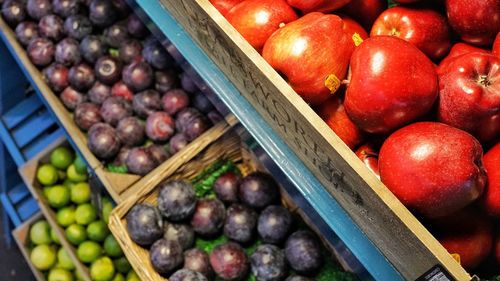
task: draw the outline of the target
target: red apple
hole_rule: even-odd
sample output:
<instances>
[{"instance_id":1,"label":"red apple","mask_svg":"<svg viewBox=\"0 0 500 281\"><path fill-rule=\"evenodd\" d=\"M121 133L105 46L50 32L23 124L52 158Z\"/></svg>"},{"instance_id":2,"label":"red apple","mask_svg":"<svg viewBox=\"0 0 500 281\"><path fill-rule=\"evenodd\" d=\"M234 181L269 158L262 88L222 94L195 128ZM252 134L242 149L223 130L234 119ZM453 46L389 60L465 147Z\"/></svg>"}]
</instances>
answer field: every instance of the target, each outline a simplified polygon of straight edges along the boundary
<instances>
[{"instance_id":1,"label":"red apple","mask_svg":"<svg viewBox=\"0 0 500 281\"><path fill-rule=\"evenodd\" d=\"M379 156L378 150L376 150L374 145L371 143L365 143L358 148L355 153L358 157L365 165L368 169L372 172L380 179L379 166L378 160Z\"/></svg>"},{"instance_id":2,"label":"red apple","mask_svg":"<svg viewBox=\"0 0 500 281\"><path fill-rule=\"evenodd\" d=\"M293 9L283 0L246 0L235 6L227 15L226 18L235 28L256 50L260 52L268 38L277 30L284 25L297 19L297 15Z\"/></svg>"},{"instance_id":3,"label":"red apple","mask_svg":"<svg viewBox=\"0 0 500 281\"><path fill-rule=\"evenodd\" d=\"M381 147L379 158L379 165L381 180L394 194L401 202L411 210L430 218L446 216L459 210L471 203L481 195L487 180L486 173L483 167L482 159L483 153L481 145L474 137L463 131L444 124L433 122L419 122L407 126L390 135Z\"/></svg>"},{"instance_id":4,"label":"red apple","mask_svg":"<svg viewBox=\"0 0 500 281\"><path fill-rule=\"evenodd\" d=\"M320 105L317 109L318 114L327 124L340 138L349 148L353 149L357 147L361 142L363 138L363 132L350 120L345 111L342 100L339 94L329 99L325 102Z\"/></svg>"},{"instance_id":5,"label":"red apple","mask_svg":"<svg viewBox=\"0 0 500 281\"><path fill-rule=\"evenodd\" d=\"M431 9L397 6L384 11L377 19L373 25L370 34L371 37L381 35L393 35L405 40L413 44L433 60L437 60L445 56L448 52L451 46L450 29L447 23L446 18L436 11Z\"/></svg>"},{"instance_id":6,"label":"red apple","mask_svg":"<svg viewBox=\"0 0 500 281\"><path fill-rule=\"evenodd\" d=\"M498 0L446 0L446 7L448 20L452 28L461 36L462 40L475 45L485 46L491 44L500 30L500 4Z\"/></svg>"},{"instance_id":7,"label":"red apple","mask_svg":"<svg viewBox=\"0 0 500 281\"><path fill-rule=\"evenodd\" d=\"M456 43L451 49L448 55L442 60L437 68L437 72L439 76L440 75L445 71L447 65L455 58L461 55L472 52L479 52L487 54L491 53L490 52L484 49L472 46L465 43Z\"/></svg>"},{"instance_id":8,"label":"red apple","mask_svg":"<svg viewBox=\"0 0 500 281\"><path fill-rule=\"evenodd\" d=\"M387 0L353 0L343 8L342 11L362 24L365 29L370 30L373 23L378 17L387 7Z\"/></svg>"},{"instance_id":9,"label":"red apple","mask_svg":"<svg viewBox=\"0 0 500 281\"><path fill-rule=\"evenodd\" d=\"M368 34L361 25L352 19L346 16L341 15L341 17L344 22L344 30L351 38L353 43L356 47L358 46L365 40L369 37Z\"/></svg>"},{"instance_id":10,"label":"red apple","mask_svg":"<svg viewBox=\"0 0 500 281\"><path fill-rule=\"evenodd\" d=\"M244 0L210 0L210 3L225 17L232 8Z\"/></svg>"},{"instance_id":11,"label":"red apple","mask_svg":"<svg viewBox=\"0 0 500 281\"><path fill-rule=\"evenodd\" d=\"M492 250L493 246L493 240L492 225L490 221L483 215L468 209L444 218L440 219L434 222L436 226L436 231L435 236L437 239L450 254L458 255L460 258L460 263L467 271L475 268L484 260L488 257Z\"/></svg>"},{"instance_id":12,"label":"red apple","mask_svg":"<svg viewBox=\"0 0 500 281\"><path fill-rule=\"evenodd\" d=\"M346 94L344 105L351 120L362 129L371 133L388 133L425 115L431 108L438 95L438 79L432 62L423 53L410 43L393 36L377 36L365 40L354 52L351 58L351 79Z\"/></svg>"},{"instance_id":13,"label":"red apple","mask_svg":"<svg viewBox=\"0 0 500 281\"><path fill-rule=\"evenodd\" d=\"M281 73L297 93L307 102L313 104L320 104L338 89L340 82L346 75L350 57L354 49L351 38L344 32L342 19L335 15L327 15L320 13L310 13L278 30L268 39L263 50L263 57L274 69Z\"/></svg>"},{"instance_id":14,"label":"red apple","mask_svg":"<svg viewBox=\"0 0 500 281\"><path fill-rule=\"evenodd\" d=\"M446 66L446 70L439 75L439 83L440 87L438 113L438 117L439 121L466 131L472 134L482 141L491 141L500 136L500 58L487 54L476 52L465 54L455 58Z\"/></svg>"},{"instance_id":15,"label":"red apple","mask_svg":"<svg viewBox=\"0 0 500 281\"><path fill-rule=\"evenodd\" d=\"M483 198L483 204L486 211L489 215L500 218L500 142L499 142L485 154L483 160L485 168L487 172L488 179L488 183Z\"/></svg>"},{"instance_id":16,"label":"red apple","mask_svg":"<svg viewBox=\"0 0 500 281\"><path fill-rule=\"evenodd\" d=\"M300 10L305 14L312 12L322 12L327 13L339 9L347 4L352 0L287 0L289 5Z\"/></svg>"},{"instance_id":17,"label":"red apple","mask_svg":"<svg viewBox=\"0 0 500 281\"><path fill-rule=\"evenodd\" d=\"M500 57L500 33L498 33L494 42L493 49L492 48L493 55L498 56L496 57Z\"/></svg>"}]
</instances>

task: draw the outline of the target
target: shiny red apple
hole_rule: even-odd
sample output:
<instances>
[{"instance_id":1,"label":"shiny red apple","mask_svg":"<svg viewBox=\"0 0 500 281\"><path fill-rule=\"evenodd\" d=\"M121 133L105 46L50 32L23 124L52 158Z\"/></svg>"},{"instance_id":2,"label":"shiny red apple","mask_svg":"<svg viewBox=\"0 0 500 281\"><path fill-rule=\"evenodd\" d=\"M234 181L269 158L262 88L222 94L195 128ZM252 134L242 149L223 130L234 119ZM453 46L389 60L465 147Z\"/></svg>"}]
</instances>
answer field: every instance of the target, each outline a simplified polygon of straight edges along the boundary
<instances>
[{"instance_id":1,"label":"shiny red apple","mask_svg":"<svg viewBox=\"0 0 500 281\"><path fill-rule=\"evenodd\" d=\"M378 160L379 158L379 153L378 151L372 143L366 143L362 145L355 151L356 156L364 163L366 167L380 179L379 166Z\"/></svg>"},{"instance_id":2,"label":"shiny red apple","mask_svg":"<svg viewBox=\"0 0 500 281\"><path fill-rule=\"evenodd\" d=\"M500 29L500 2L497 0L446 0L446 7L448 20L452 28L461 36L462 40L475 45L483 46L492 44Z\"/></svg>"},{"instance_id":3,"label":"shiny red apple","mask_svg":"<svg viewBox=\"0 0 500 281\"><path fill-rule=\"evenodd\" d=\"M400 129L388 137L381 147L379 158L379 165L381 180L405 206L418 213L430 218L446 216L463 208L478 198L483 192L487 179L482 160L483 153L481 145L474 137L463 131L441 123L433 122L418 122Z\"/></svg>"},{"instance_id":4,"label":"shiny red apple","mask_svg":"<svg viewBox=\"0 0 500 281\"><path fill-rule=\"evenodd\" d=\"M343 8L341 12L345 13L356 20L364 26L367 30L371 30L372 25L378 17L387 7L387 0L353 0Z\"/></svg>"},{"instance_id":5,"label":"shiny red apple","mask_svg":"<svg viewBox=\"0 0 500 281\"><path fill-rule=\"evenodd\" d=\"M447 56L440 62L437 68L437 72L439 76L441 74L445 71L447 65L455 58L461 55L472 52L480 52L482 53L489 54L490 52L484 49L480 48L464 43L459 42L459 43L454 44L451 49Z\"/></svg>"},{"instance_id":6,"label":"shiny red apple","mask_svg":"<svg viewBox=\"0 0 500 281\"><path fill-rule=\"evenodd\" d=\"M423 53L410 43L393 36L377 36L365 40L354 52L351 59L351 76L350 83L347 89L344 105L351 120L362 129L371 133L388 133L423 116L431 109L438 95L438 79L432 62Z\"/></svg>"},{"instance_id":7,"label":"shiny red apple","mask_svg":"<svg viewBox=\"0 0 500 281\"><path fill-rule=\"evenodd\" d=\"M353 43L356 47L358 46L365 40L369 37L368 34L362 26L357 22L351 18L343 15L341 15L341 17L344 23L344 30L351 38Z\"/></svg>"},{"instance_id":8,"label":"shiny red apple","mask_svg":"<svg viewBox=\"0 0 500 281\"><path fill-rule=\"evenodd\" d=\"M483 198L483 204L484 208L489 215L500 218L500 142L499 142L489 150L484 156L483 160L485 168L487 172L488 178L488 184L485 192Z\"/></svg>"},{"instance_id":9,"label":"shiny red apple","mask_svg":"<svg viewBox=\"0 0 500 281\"><path fill-rule=\"evenodd\" d=\"M438 111L438 117L439 121L466 131L472 134L482 141L490 141L500 137L500 58L487 54L476 52L465 54L455 58L446 66L446 70L439 75L439 83L440 87Z\"/></svg>"},{"instance_id":10,"label":"shiny red apple","mask_svg":"<svg viewBox=\"0 0 500 281\"><path fill-rule=\"evenodd\" d=\"M500 31L497 35L495 40L494 43L492 51L494 56L500 57Z\"/></svg>"},{"instance_id":11,"label":"shiny red apple","mask_svg":"<svg viewBox=\"0 0 500 281\"><path fill-rule=\"evenodd\" d=\"M329 99L325 102L320 105L317 109L318 114L327 124L340 138L349 148L354 149L362 142L363 138L363 133L349 118L346 113L344 108L342 99L339 94Z\"/></svg>"},{"instance_id":12,"label":"shiny red apple","mask_svg":"<svg viewBox=\"0 0 500 281\"><path fill-rule=\"evenodd\" d=\"M227 14L234 6L235 6L245 0L210 0L210 2L225 18Z\"/></svg>"},{"instance_id":13,"label":"shiny red apple","mask_svg":"<svg viewBox=\"0 0 500 281\"><path fill-rule=\"evenodd\" d=\"M245 0L230 10L226 17L227 19L235 28L256 50L260 52L268 38L277 30L284 25L297 19L297 15L293 9L283 0Z\"/></svg>"},{"instance_id":14,"label":"shiny red apple","mask_svg":"<svg viewBox=\"0 0 500 281\"><path fill-rule=\"evenodd\" d=\"M343 29L344 24L341 18L335 15L327 15L320 13L310 13L276 31L268 40L265 45L262 53L265 60L276 70L282 74L296 92L307 102L313 104L319 104L323 102L338 89L342 80L346 75L350 57L354 48L352 40Z\"/></svg>"},{"instance_id":15,"label":"shiny red apple","mask_svg":"<svg viewBox=\"0 0 500 281\"><path fill-rule=\"evenodd\" d=\"M339 9L347 4L352 0L287 0L289 5L300 10L305 14L312 12L322 12L327 13Z\"/></svg>"}]
</instances>

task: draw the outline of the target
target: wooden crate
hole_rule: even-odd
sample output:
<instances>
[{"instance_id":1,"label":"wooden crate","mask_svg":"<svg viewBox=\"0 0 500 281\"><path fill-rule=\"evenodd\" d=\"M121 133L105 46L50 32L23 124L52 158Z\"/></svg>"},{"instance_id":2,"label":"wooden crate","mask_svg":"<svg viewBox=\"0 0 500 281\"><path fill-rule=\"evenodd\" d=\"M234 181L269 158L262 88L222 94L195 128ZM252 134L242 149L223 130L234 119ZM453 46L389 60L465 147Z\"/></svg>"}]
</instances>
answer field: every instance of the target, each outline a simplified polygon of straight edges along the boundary
<instances>
[{"instance_id":1,"label":"wooden crate","mask_svg":"<svg viewBox=\"0 0 500 281\"><path fill-rule=\"evenodd\" d=\"M441 266L456 280L470 280L471 276L452 257L400 201L372 174L346 145L332 131L311 108L294 91L286 82L248 43L207 0L159 0L168 11L231 81L241 93L256 109L269 124L294 151L367 236L406 280L415 280L436 266Z\"/></svg>"},{"instance_id":2,"label":"wooden crate","mask_svg":"<svg viewBox=\"0 0 500 281\"><path fill-rule=\"evenodd\" d=\"M87 145L87 138L85 133L79 129L73 120L72 114L68 111L56 95L44 81L43 74L31 62L26 52L17 40L13 31L0 16L0 33L15 55L18 62L39 94L43 97L44 101L50 108L67 134L71 137L71 141L81 153L91 169L95 170L98 176L113 199L119 203L122 199L120 194L140 180L141 176L130 174L121 174L109 172L103 164L93 154L89 149ZM226 117L227 122L235 122L231 115ZM227 124L223 121L215 126L219 128ZM210 131L217 130L217 128L211 128L204 134L211 134ZM160 169L164 165L161 165L150 173L154 173Z\"/></svg>"},{"instance_id":3,"label":"wooden crate","mask_svg":"<svg viewBox=\"0 0 500 281\"><path fill-rule=\"evenodd\" d=\"M146 183L134 194L118 205L111 213L109 223L109 228L118 241L131 265L142 280L157 281L165 281L166 279L156 272L151 265L148 250L138 245L132 241L126 229L127 225L125 217L129 210L135 205L139 203L148 203L153 205L157 205L157 198L159 190L155 187L162 181L180 179L187 180L191 180L204 170L221 159L233 161L244 175L254 171L262 171L266 172L264 167L260 164L255 156L249 151L240 138L232 129L219 138L214 138L206 148L202 149L198 149L186 157L182 163L178 162L178 166L165 171L162 176L157 177ZM306 224L308 224L313 231L319 233L317 228L299 208L295 204L285 189L281 188L282 205L286 207L292 212L300 216ZM322 239L324 246L337 258L340 256L326 240Z\"/></svg>"},{"instance_id":4,"label":"wooden crate","mask_svg":"<svg viewBox=\"0 0 500 281\"><path fill-rule=\"evenodd\" d=\"M12 231L12 235L22 254L30 268L34 276L37 281L47 281L44 275L39 269L35 268L31 261L30 254L31 256L31 251L28 246L29 240L29 233L31 226L36 222L44 218L43 214L40 212L38 212L29 219L20 225Z\"/></svg>"}]
</instances>

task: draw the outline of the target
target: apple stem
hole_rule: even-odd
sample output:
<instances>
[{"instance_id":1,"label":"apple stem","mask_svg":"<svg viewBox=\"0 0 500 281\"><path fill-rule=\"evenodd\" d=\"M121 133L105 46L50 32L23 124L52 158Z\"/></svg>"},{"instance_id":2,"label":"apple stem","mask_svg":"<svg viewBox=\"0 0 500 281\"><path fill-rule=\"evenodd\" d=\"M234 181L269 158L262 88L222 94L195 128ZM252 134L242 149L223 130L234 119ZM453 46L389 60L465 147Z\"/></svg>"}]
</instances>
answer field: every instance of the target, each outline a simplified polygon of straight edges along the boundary
<instances>
[{"instance_id":1,"label":"apple stem","mask_svg":"<svg viewBox=\"0 0 500 281\"><path fill-rule=\"evenodd\" d=\"M350 83L350 80L346 79L342 80L341 83L343 85L347 85L347 87Z\"/></svg>"},{"instance_id":2,"label":"apple stem","mask_svg":"<svg viewBox=\"0 0 500 281\"><path fill-rule=\"evenodd\" d=\"M487 87L491 85L492 84L490 80L489 81L488 76L484 75L483 75L479 76L479 78L478 83L483 86Z\"/></svg>"}]
</instances>

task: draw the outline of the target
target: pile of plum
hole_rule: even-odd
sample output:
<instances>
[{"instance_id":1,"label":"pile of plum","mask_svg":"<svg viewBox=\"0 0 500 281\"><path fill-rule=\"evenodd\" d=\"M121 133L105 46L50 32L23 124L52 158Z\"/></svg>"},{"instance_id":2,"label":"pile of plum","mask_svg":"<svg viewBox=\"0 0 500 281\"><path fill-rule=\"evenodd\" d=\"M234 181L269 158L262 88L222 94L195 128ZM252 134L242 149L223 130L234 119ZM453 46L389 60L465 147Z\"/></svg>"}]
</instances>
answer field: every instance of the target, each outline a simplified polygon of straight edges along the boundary
<instances>
[{"instance_id":1,"label":"pile of plum","mask_svg":"<svg viewBox=\"0 0 500 281\"><path fill-rule=\"evenodd\" d=\"M127 230L132 240L142 247L149 248L150 260L155 270L162 275L168 277L170 281L189 280L199 281L219 278L223 280L274 280L301 281L314 280L324 263L323 255L324 251L317 237L310 231L298 226L291 213L280 205L280 194L278 185L270 175L260 172L254 172L242 178L236 173L229 170L216 179L213 185L214 196L197 197L193 185L185 181L171 181L160 183L157 187L159 191L156 206L144 203L135 205L126 216ZM198 243L199 239L213 239L220 241L209 250L202 250ZM249 245L253 245L252 249L248 251Z\"/></svg>"},{"instance_id":2,"label":"pile of plum","mask_svg":"<svg viewBox=\"0 0 500 281\"><path fill-rule=\"evenodd\" d=\"M108 163L112 170L144 175L153 169L200 135L221 118L210 102L196 87L185 73L180 73L179 68L163 46L151 35L145 25L130 10L124 0L5 0L2 5L2 16L15 30L18 41L25 47L31 62L42 70L45 80L69 111L73 112L74 121L80 129L88 133L88 146L97 158Z\"/></svg>"}]
</instances>

